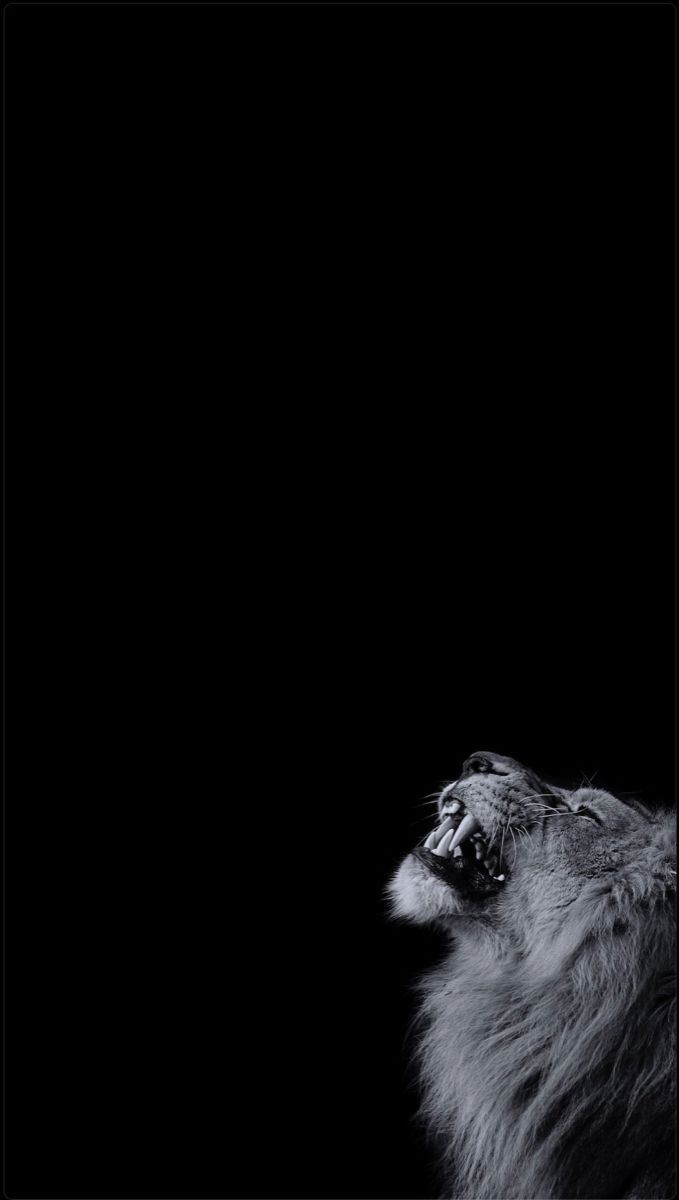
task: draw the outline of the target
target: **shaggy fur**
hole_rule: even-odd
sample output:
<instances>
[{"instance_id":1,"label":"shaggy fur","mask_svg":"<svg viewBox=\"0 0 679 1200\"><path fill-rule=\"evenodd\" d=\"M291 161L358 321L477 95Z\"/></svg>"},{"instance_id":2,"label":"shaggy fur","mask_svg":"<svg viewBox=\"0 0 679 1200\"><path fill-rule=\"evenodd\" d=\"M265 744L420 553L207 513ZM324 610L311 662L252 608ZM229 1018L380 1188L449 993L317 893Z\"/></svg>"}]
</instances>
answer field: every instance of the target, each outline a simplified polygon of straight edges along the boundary
<instances>
[{"instance_id":1,"label":"shaggy fur","mask_svg":"<svg viewBox=\"0 0 679 1200\"><path fill-rule=\"evenodd\" d=\"M548 788L518 764L497 757L504 774L462 777L454 789L486 831L499 817L516 842L507 857L512 872L500 895L475 904L433 875L419 858L409 854L389 886L395 915L417 922L432 922L447 932L450 944L446 959L424 980L418 1029L424 1117L440 1149L445 1195L470 1200L532 1200L628 1198L647 1200L674 1195L675 1014L674 943L675 844L674 815L653 815L591 787L571 793ZM533 798L558 796L573 812L558 814ZM587 809L602 822L578 815Z\"/></svg>"}]
</instances>

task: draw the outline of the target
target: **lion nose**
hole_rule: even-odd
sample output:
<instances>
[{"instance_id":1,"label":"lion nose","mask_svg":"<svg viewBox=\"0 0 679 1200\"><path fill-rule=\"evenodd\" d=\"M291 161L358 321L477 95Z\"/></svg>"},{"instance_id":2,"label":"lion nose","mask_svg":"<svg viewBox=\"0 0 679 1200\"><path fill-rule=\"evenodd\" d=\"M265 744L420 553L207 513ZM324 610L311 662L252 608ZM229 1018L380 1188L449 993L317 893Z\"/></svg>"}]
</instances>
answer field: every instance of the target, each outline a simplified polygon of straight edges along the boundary
<instances>
[{"instance_id":1,"label":"lion nose","mask_svg":"<svg viewBox=\"0 0 679 1200\"><path fill-rule=\"evenodd\" d=\"M511 765L519 766L503 756L485 752L477 752L468 758L463 765L463 772L461 778L466 778L478 774L488 774L507 775L511 769Z\"/></svg>"},{"instance_id":2,"label":"lion nose","mask_svg":"<svg viewBox=\"0 0 679 1200\"><path fill-rule=\"evenodd\" d=\"M484 753L477 753L466 760L463 765L463 769L462 778L467 777L471 775L492 772L493 766L493 759L491 755Z\"/></svg>"}]
</instances>

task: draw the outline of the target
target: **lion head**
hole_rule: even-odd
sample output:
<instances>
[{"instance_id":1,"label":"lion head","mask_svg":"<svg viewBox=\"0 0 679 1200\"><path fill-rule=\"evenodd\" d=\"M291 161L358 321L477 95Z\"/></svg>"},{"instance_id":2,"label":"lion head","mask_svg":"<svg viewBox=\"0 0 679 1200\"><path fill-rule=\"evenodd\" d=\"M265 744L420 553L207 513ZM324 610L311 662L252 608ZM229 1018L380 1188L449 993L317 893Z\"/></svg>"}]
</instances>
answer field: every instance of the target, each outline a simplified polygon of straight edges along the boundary
<instances>
[{"instance_id":1,"label":"lion head","mask_svg":"<svg viewBox=\"0 0 679 1200\"><path fill-rule=\"evenodd\" d=\"M449 956L424 980L420 1046L424 1116L440 1144L446 1187L453 1195L484 1200L571 1197L656 1197L673 1194L675 842L674 820L590 786L571 790L551 785L513 759L481 751L466 760L460 777L440 792L436 826L404 860L388 887L395 915L417 923L432 922L450 937Z\"/></svg>"}]
</instances>

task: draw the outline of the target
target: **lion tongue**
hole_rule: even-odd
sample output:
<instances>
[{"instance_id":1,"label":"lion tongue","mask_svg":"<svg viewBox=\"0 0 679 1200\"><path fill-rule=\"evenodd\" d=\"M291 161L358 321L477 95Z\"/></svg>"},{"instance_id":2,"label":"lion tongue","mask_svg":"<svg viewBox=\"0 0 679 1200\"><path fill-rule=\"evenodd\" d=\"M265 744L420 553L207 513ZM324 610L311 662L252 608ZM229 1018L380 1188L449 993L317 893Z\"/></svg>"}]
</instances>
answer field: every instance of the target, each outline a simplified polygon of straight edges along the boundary
<instances>
[{"instance_id":1,"label":"lion tongue","mask_svg":"<svg viewBox=\"0 0 679 1200\"><path fill-rule=\"evenodd\" d=\"M480 823L471 814L467 814L462 821L455 833L455 835L450 844L450 849L453 850L480 828Z\"/></svg>"}]
</instances>

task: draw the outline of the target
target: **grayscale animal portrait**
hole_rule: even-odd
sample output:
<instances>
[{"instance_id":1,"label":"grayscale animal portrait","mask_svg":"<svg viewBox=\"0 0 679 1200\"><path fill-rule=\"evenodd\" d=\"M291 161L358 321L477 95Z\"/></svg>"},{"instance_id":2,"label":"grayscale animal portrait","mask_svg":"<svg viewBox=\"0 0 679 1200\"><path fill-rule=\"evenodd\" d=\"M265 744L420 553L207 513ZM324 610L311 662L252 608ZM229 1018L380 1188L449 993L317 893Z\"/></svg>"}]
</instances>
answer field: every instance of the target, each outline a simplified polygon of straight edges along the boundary
<instances>
[{"instance_id":1,"label":"grayscale animal portrait","mask_svg":"<svg viewBox=\"0 0 679 1200\"><path fill-rule=\"evenodd\" d=\"M393 915L411 922L433 924L446 934L445 958L420 982L421 1002L415 1029L422 1101L421 1112L439 1158L443 1195L468 1200L534 1200L628 1198L647 1200L674 1196L675 1044L675 925L676 845L674 812L654 813L589 785L572 791L549 785L512 758L482 751L467 758L461 776L438 796L435 827L401 864L388 886Z\"/></svg>"}]
</instances>

